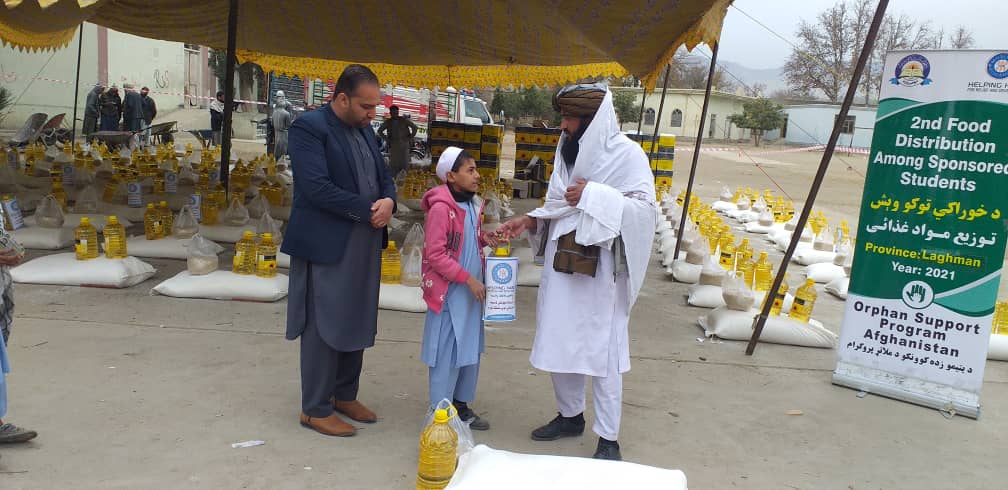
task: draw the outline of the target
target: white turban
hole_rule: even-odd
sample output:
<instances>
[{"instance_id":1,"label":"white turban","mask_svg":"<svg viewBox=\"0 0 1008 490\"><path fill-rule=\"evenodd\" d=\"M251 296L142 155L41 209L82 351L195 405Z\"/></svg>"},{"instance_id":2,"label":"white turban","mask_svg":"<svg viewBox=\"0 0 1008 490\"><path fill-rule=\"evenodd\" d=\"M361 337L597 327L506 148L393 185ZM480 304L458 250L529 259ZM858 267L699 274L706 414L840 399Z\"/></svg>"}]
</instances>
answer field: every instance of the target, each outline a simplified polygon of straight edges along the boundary
<instances>
[{"instance_id":1,"label":"white turban","mask_svg":"<svg viewBox=\"0 0 1008 490\"><path fill-rule=\"evenodd\" d=\"M447 173L452 170L453 166L459 155L463 150L457 147L449 146L444 150L439 158L436 169L436 174L443 182L447 182Z\"/></svg>"}]
</instances>

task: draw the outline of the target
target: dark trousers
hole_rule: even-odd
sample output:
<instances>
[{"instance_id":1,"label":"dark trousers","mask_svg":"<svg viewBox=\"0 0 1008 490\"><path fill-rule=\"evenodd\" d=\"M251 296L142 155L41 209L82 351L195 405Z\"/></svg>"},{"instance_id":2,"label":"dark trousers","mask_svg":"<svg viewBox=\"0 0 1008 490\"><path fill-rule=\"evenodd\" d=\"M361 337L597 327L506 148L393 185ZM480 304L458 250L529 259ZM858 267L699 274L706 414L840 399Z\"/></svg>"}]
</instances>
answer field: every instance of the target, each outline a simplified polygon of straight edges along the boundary
<instances>
[{"instance_id":1,"label":"dark trousers","mask_svg":"<svg viewBox=\"0 0 1008 490\"><path fill-rule=\"evenodd\" d=\"M321 338L314 321L309 321L300 338L302 401L302 411L310 417L323 418L332 414L334 410L330 400L333 396L338 401L351 401L357 399L360 376L363 364L363 350L348 352L336 351Z\"/></svg>"},{"instance_id":2,"label":"dark trousers","mask_svg":"<svg viewBox=\"0 0 1008 490\"><path fill-rule=\"evenodd\" d=\"M100 131L119 131L119 117L116 115L109 116L105 115L102 115L100 121Z\"/></svg>"}]
</instances>

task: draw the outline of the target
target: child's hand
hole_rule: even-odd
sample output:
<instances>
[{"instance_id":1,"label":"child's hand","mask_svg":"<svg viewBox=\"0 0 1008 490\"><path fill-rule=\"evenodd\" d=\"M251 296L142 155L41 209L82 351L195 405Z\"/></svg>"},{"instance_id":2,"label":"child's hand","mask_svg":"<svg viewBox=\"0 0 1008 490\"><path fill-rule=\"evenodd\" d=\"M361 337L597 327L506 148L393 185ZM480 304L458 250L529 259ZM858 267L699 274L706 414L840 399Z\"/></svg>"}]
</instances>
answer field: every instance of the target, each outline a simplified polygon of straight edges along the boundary
<instances>
[{"instance_id":1,"label":"child's hand","mask_svg":"<svg viewBox=\"0 0 1008 490\"><path fill-rule=\"evenodd\" d=\"M466 282L467 287L468 287L476 299L482 304L485 300L486 292L485 287L482 283L477 280L473 276L469 276Z\"/></svg>"},{"instance_id":2,"label":"child's hand","mask_svg":"<svg viewBox=\"0 0 1008 490\"><path fill-rule=\"evenodd\" d=\"M496 247L500 242L500 237L498 231L491 232L487 231L482 231L483 236L482 238L483 242L492 247Z\"/></svg>"}]
</instances>

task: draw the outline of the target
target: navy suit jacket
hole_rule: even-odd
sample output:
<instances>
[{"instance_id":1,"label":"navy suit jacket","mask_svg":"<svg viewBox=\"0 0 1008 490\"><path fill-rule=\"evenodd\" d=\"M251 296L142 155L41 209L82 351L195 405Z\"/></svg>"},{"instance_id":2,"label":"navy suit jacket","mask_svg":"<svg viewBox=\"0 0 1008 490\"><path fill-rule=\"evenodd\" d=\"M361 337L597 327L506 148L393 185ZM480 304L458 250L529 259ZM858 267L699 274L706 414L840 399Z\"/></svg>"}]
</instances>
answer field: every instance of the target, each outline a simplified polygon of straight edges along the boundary
<instances>
[{"instance_id":1,"label":"navy suit jacket","mask_svg":"<svg viewBox=\"0 0 1008 490\"><path fill-rule=\"evenodd\" d=\"M289 131L289 152L293 173L293 204L287 229L283 238L282 251L291 256L317 263L337 263L342 258L349 234L356 223L370 224L372 202L360 196L349 142L345 133L345 127L328 104L315 110L304 113L295 120ZM357 129L362 132L372 152L377 169L381 198L397 199L393 177L379 150L372 127ZM388 232L387 227L383 231L382 247L387 246Z\"/></svg>"}]
</instances>

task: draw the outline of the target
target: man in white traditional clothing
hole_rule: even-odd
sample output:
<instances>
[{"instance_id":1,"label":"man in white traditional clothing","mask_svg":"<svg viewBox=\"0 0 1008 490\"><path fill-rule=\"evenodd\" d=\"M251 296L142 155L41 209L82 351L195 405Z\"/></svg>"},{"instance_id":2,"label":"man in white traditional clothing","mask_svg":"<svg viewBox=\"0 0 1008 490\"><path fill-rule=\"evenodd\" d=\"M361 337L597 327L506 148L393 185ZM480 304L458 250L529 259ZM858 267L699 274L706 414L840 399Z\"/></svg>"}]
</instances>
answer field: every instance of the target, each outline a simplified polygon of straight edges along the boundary
<instances>
[{"instance_id":1,"label":"man in white traditional clothing","mask_svg":"<svg viewBox=\"0 0 1008 490\"><path fill-rule=\"evenodd\" d=\"M596 419L593 428L599 439L594 458L621 460L618 438L621 417L622 375L630 369L628 335L629 314L644 281L655 229L655 196L653 176L644 150L620 132L611 92L602 84L566 86L553 97L554 108L562 114L562 133L544 206L502 225L501 235L513 238L528 229L533 247L545 263L537 301L537 329L530 360L534 367L551 373L559 414L551 422L532 431L532 440L545 441L583 434L587 375L592 380Z\"/></svg>"}]
</instances>

